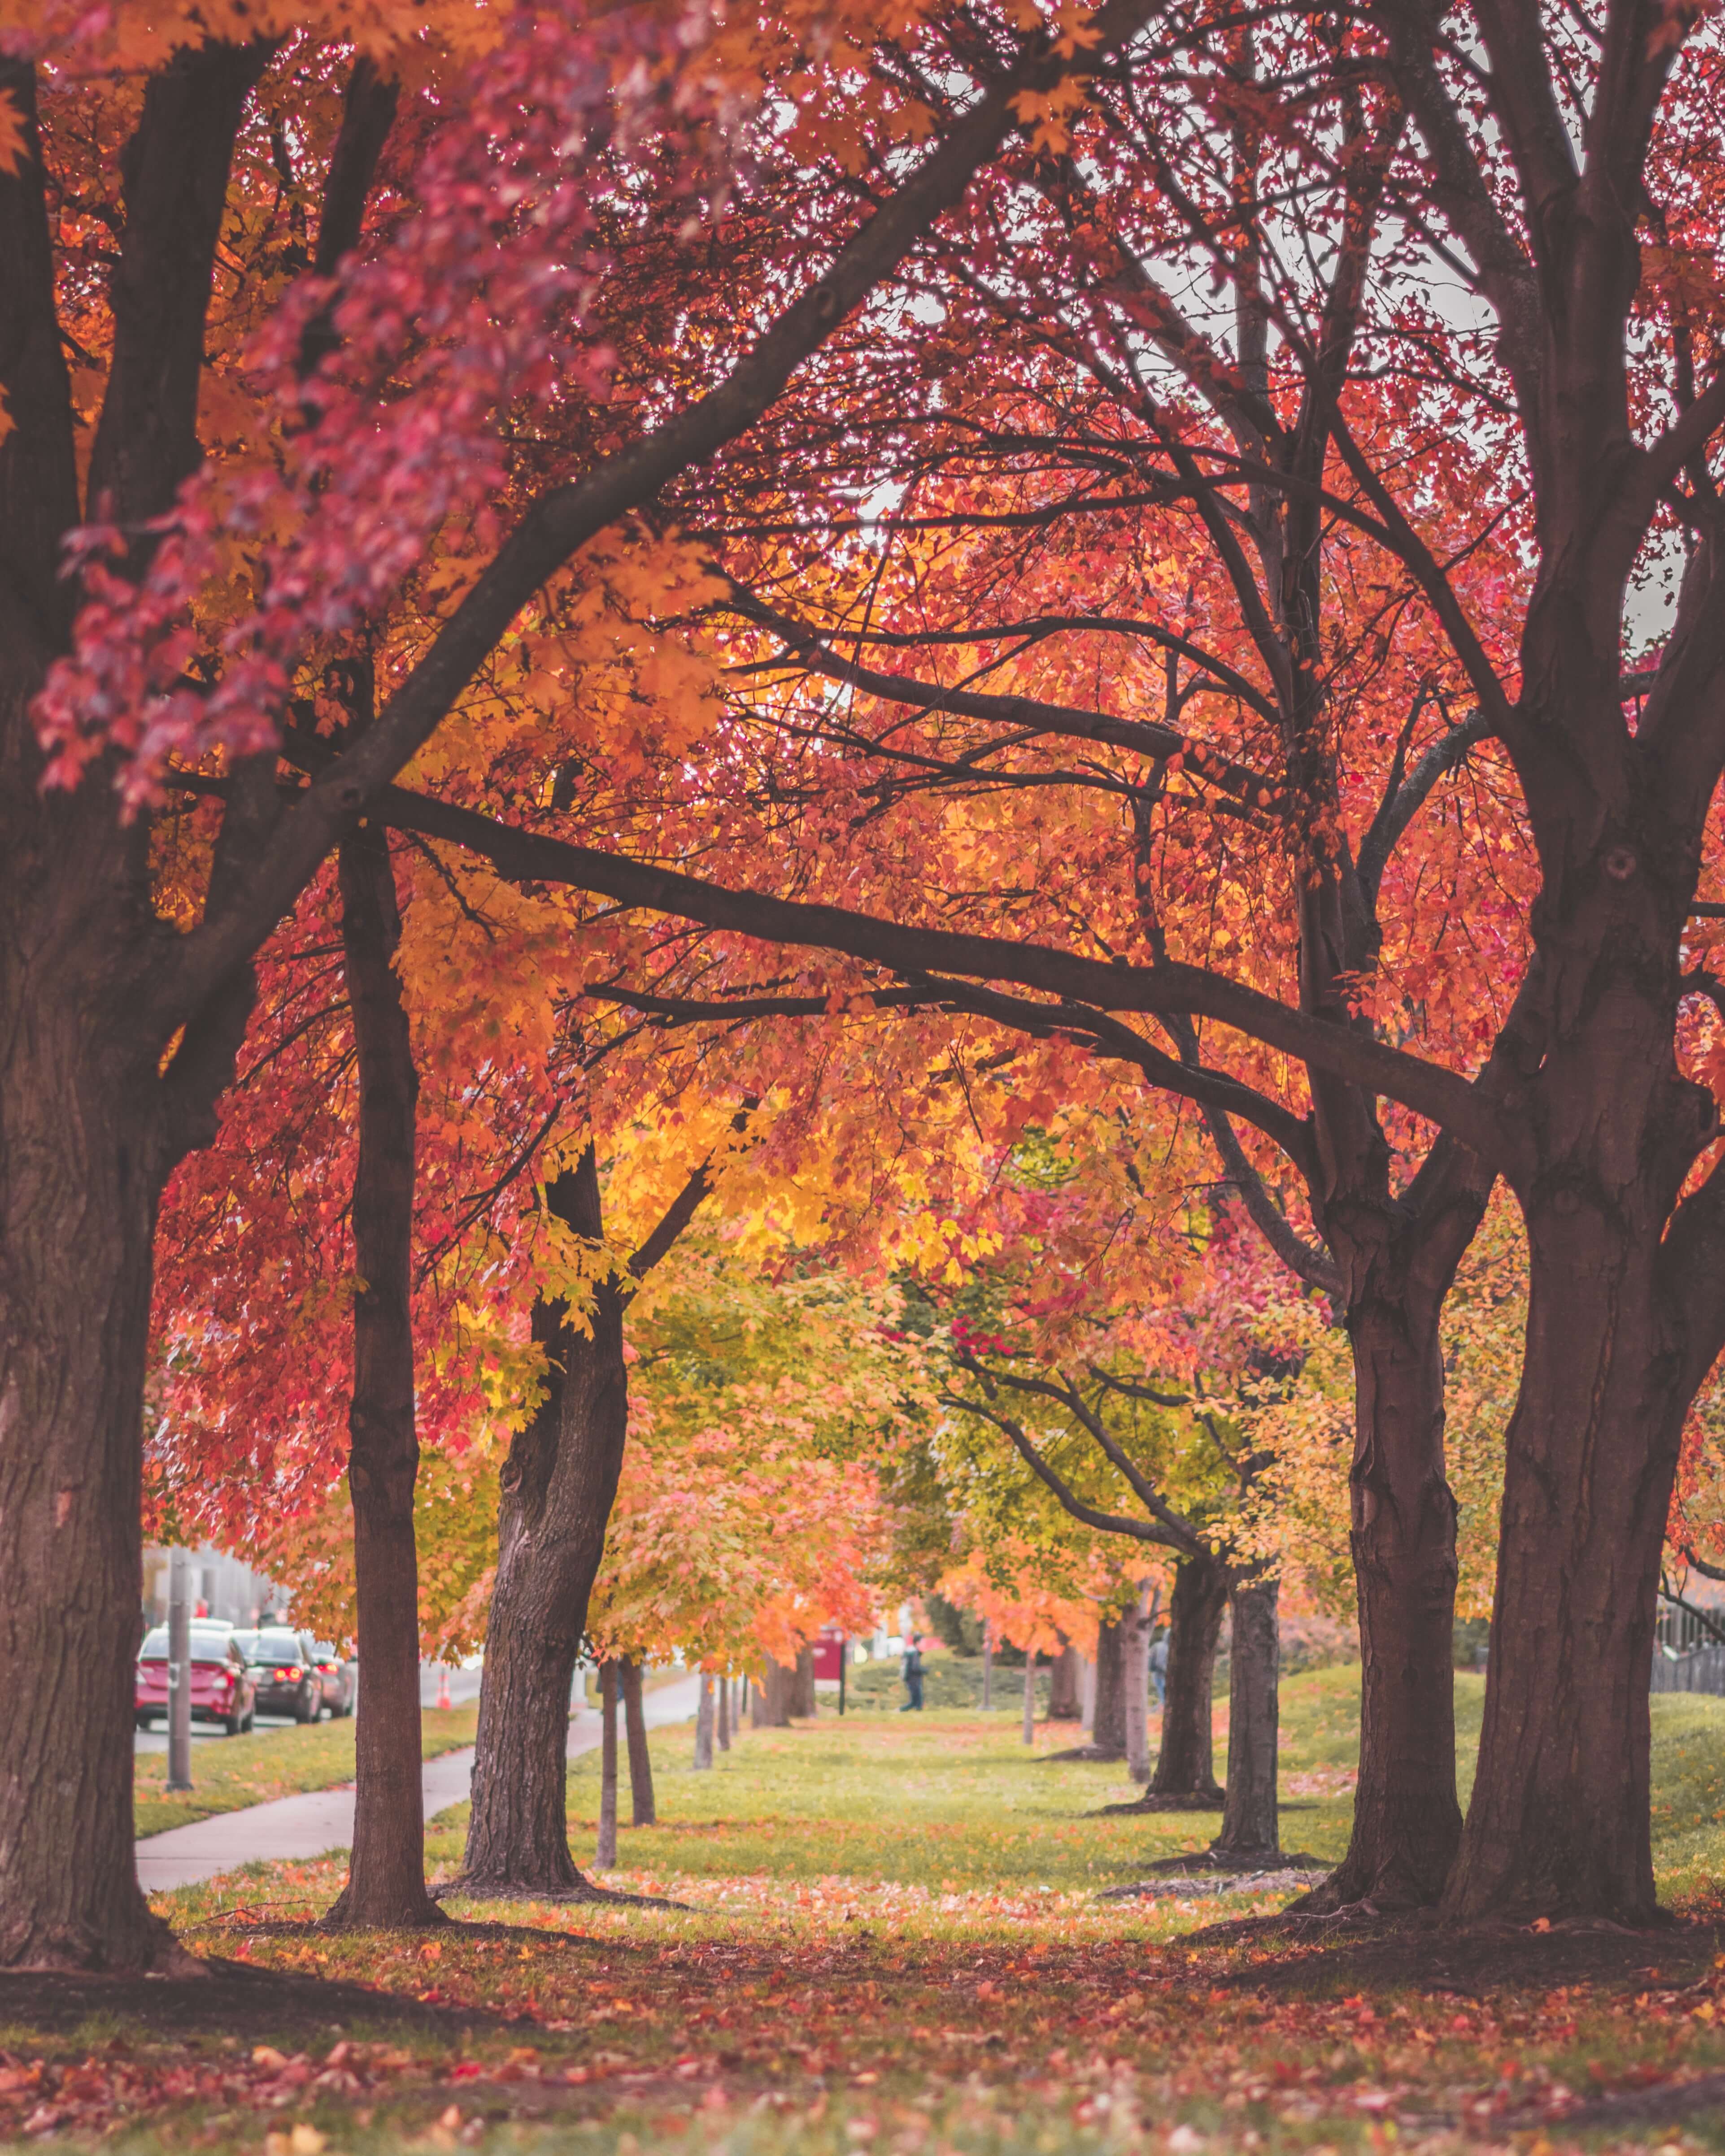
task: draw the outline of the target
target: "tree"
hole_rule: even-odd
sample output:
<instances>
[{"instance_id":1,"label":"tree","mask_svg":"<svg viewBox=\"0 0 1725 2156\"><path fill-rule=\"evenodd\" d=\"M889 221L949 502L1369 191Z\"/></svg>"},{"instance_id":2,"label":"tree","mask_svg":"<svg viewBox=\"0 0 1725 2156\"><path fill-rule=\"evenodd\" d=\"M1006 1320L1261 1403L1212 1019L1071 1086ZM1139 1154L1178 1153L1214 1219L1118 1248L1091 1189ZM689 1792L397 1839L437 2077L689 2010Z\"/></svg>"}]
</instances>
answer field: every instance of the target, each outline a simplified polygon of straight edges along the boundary
<instances>
[{"instance_id":1,"label":"tree","mask_svg":"<svg viewBox=\"0 0 1725 2156\"><path fill-rule=\"evenodd\" d=\"M0 1563L13 1583L3 1642L14 1688L0 1773L13 1794L0 1834L0 1962L141 1967L176 1957L138 1893L131 1856L128 1682L136 1634L142 1394L155 1209L174 1164L207 1138L253 999L253 957L326 858L434 734L530 602L581 550L756 424L803 361L908 256L1015 130L1013 104L1096 63L1035 32L857 216L850 191L832 195L813 251L824 267L796 295L719 280L724 332L667 384L662 343L650 425L632 432L618 410L560 447L516 421L559 402L593 413L606 386L604 270L572 275L600 218L675 232L723 151L711 120L801 67L799 10L773 10L758 49L668 45L680 95L657 105L659 18L541 19L454 8L379 13L374 51L352 61L344 10L297 20L285 42L211 43L197 10L89 18L87 49L57 44L51 76L30 58L59 16L27 12L3 63L9 151L0 183L0 244L15 308L3 352L0 499L9 633L0 707L0 861L13 939L0 987L9 1047L0 1088L7 1434L0 1445ZM420 583L413 637L392 651L375 723L350 743L315 737L284 799L275 751L299 671L374 632L441 535L451 573ZM151 902L151 839L166 764L223 803L202 901L182 920L160 918ZM924 128L889 91L845 113L843 85L803 73L809 170L830 173L832 136L881 146ZM107 176L56 254L50 206L85 145L124 134L122 207ZM460 99L424 100L396 138L403 187L382 216L368 207L400 78L460 79ZM271 167L270 110L295 120L276 139L332 147L286 188ZM622 153L651 162L649 140L665 150L669 201L618 180ZM121 229L111 280L85 275L102 226ZM71 310L89 362L73 392L60 330ZM1104 56L1134 35L1142 14L1122 6L1106 19ZM224 224L252 276L213 281ZM234 363L260 321L270 375ZM76 430L85 405L98 412L82 487ZM531 444L505 474L498 428ZM71 581L59 575L65 547L86 516ZM309 279L300 229L319 230Z\"/></svg>"},{"instance_id":2,"label":"tree","mask_svg":"<svg viewBox=\"0 0 1725 2156\"><path fill-rule=\"evenodd\" d=\"M1258 1554L1275 1558L1303 1597L1332 1616L1353 1615L1353 1577L1347 1491L1353 1443L1351 1360L1348 1343L1318 1307L1272 1291L1250 1326L1253 1337L1299 1363L1297 1376L1240 1414L1242 1425L1269 1461L1255 1491L1247 1538ZM1527 1318L1527 1251L1521 1215L1510 1193L1498 1189L1445 1303L1440 1343L1446 1374L1448 1478L1456 1497L1457 1617L1478 1620L1490 1618L1497 1562L1506 1430L1513 1411Z\"/></svg>"},{"instance_id":3,"label":"tree","mask_svg":"<svg viewBox=\"0 0 1725 2156\"><path fill-rule=\"evenodd\" d=\"M467 1844L459 1886L467 1892L593 1897L570 1856L566 1820L568 1700L623 1465L630 1419L624 1321L640 1281L666 1254L710 1192L711 1163L698 1163L644 1242L619 1261L607 1250L596 1148L591 1142L547 1186L547 1204L585 1247L585 1308L577 1309L573 1293L542 1292L534 1306L534 1331L546 1356L545 1396L516 1435L504 1467ZM639 1709L639 1665L622 1663L632 1779L646 1756L634 1729Z\"/></svg>"},{"instance_id":4,"label":"tree","mask_svg":"<svg viewBox=\"0 0 1725 2156\"><path fill-rule=\"evenodd\" d=\"M1109 1427L1108 1400L1158 1399L1148 1387L1098 1371L1090 1391L1063 1371L1041 1375L960 1345L957 1360L976 1382L973 1390L944 1394L947 1404L995 1427L1072 1517L1098 1531L1174 1551L1190 1560L1212 1555L1204 1530L1169 1502L1165 1473L1149 1466L1135 1430L1124 1438ZM1220 1829L1209 1854L1214 1863L1262 1866L1280 1857L1276 1789L1277 1676L1276 1578L1269 1565L1235 1553L1224 1568L1235 1628L1230 1663L1229 1764ZM1193 1419L1244 1492L1260 1468L1259 1459L1224 1436L1214 1411L1199 1408ZM1107 1478L1124 1484L1135 1510L1125 1513L1084 1493L1091 1447ZM1054 1438L1029 1425L1038 1408L1054 1409ZM1129 1747L1128 1728L1122 1727L1122 1750ZM1145 1683L1142 1665L1133 1681Z\"/></svg>"},{"instance_id":5,"label":"tree","mask_svg":"<svg viewBox=\"0 0 1725 2156\"><path fill-rule=\"evenodd\" d=\"M1161 1743L1157 1763L1142 1804L1147 1810L1184 1809L1220 1802L1223 1793L1214 1777L1211 1705L1214 1663L1229 1590L1226 1566L1212 1553L1177 1559L1169 1603L1169 1629Z\"/></svg>"},{"instance_id":6,"label":"tree","mask_svg":"<svg viewBox=\"0 0 1725 2156\"><path fill-rule=\"evenodd\" d=\"M1246 1314L1260 1287L1240 1255L1261 1259L1261 1245L1224 1213L1206 1219L1190 1205L1187 1161L1163 1143L1159 1192L1123 1116L1098 1119L1109 1144L1099 1147L1085 1116L1066 1116L1050 1132L1026 1135L990 1194L996 1226L988 1250L949 1301L959 1368L976 1374L1008 1363L1027 1384L1047 1388L1019 1399L1014 1420L1045 1419L1034 1434L1045 1459L1051 1441L1065 1491L1040 1478L1021 1448L951 1458L955 1505L980 1541L1038 1517L1044 1544L1091 1551L1110 1573L1096 1637L1096 1694L1090 1753L1129 1761L1149 1784L1142 1809L1209 1808L1223 1797L1212 1770L1211 1681L1234 1548L1250 1560L1277 1550L1275 1510L1255 1496L1245 1518L1211 1436L1177 1413L1262 1348L1272 1355L1312 1322L1308 1309L1278 1300L1255 1325ZM1089 1451L1090 1424L1073 1427L1065 1364L1086 1372L1117 1415L1129 1416L1134 1455L1199 1533L1165 1537L1173 1555L1169 1661L1160 1753L1153 1774L1145 1753L1147 1635L1139 1588L1142 1556L1127 1556L1111 1527L1083 1527L1066 1501L1075 1491L1104 1515L1116 1502L1116 1467ZM1124 1191L1103 1171L1114 1146L1125 1149ZM1133 1371L1146 1363L1168 1374L1149 1383Z\"/></svg>"},{"instance_id":7,"label":"tree","mask_svg":"<svg viewBox=\"0 0 1725 2156\"><path fill-rule=\"evenodd\" d=\"M402 991L390 965L400 929L387 834L373 828L344 839L340 852L342 942L357 1057L360 1101L352 1218L357 1274L350 1462L357 1626L367 1695L357 1728L355 1828L348 1881L325 1921L341 1928L409 1929L444 1921L425 1891L420 1729L418 1590L413 1498L418 1466L411 1291L417 1076Z\"/></svg>"},{"instance_id":8,"label":"tree","mask_svg":"<svg viewBox=\"0 0 1725 2156\"><path fill-rule=\"evenodd\" d=\"M562 859L589 887L755 939L839 951L944 1000L1070 1031L1157 1070L1158 1082L1271 1135L1299 1169L1339 1270L1360 1363L1353 1527L1365 1659L1364 1752L1355 1840L1337 1892L1426 1900L1442 1887L1449 1913L1651 1917L1645 1687L1655 1584L1685 1414L1725 1340L1718 1265L1717 1098L1686 1043L1716 845L1713 803L1725 748L1725 660L1715 498L1721 422L1716 132L1721 38L1693 13L1612 0L1580 19L1395 0L1343 25L1284 16L1263 44L1201 25L1185 71L1142 104L1146 160L1118 189L1094 187L1082 157L1034 177L1050 211L999 278L1042 338L1070 350L1049 286L1108 328L1081 356L1142 421L1118 488L1188 506L1258 657L1246 676L1211 645L1194 665L1260 711L1282 756L1256 790L1287 788L1300 888L1296 995L1149 943L1136 967L1089 937L1045 942L943 888L925 912L721 886L627 860ZM1437 1325L1444 1291L1499 1172L1527 1217L1532 1275L1524 1379L1507 1443L1497 1623L1478 1778L1458 1845L1446 1703L1454 1550L1441 1455ZM1426 910L1502 936L1514 999L1416 1053L1385 1022L1402 998L1378 947L1384 852L1440 776L1486 738L1522 844L1513 900ZM905 709L1095 741L1118 711L973 692L936 666L991 667L1045 613L919 630L907 616L865 629L927 660L927 672L883 680L855 649L850 619L813 605L776 630L788 654ZM1391 630L1437 654L1440 709L1474 708L1425 732L1413 706L1377 811L1352 817L1344 778L1360 712L1327 639L1326 539L1345 526ZM1242 1070L1187 1060L1188 1024L1226 1029L1307 1066L1312 1111L1282 1125ZM1640 668L1630 593L1675 544L1684 571L1656 668ZM1183 732L1153 753L1203 775L1211 803L1243 801L1237 752ZM1182 316L1171 285L1190 249L1234 301L1231 336ZM1455 276L1495 325L1491 338L1434 313L1420 295ZM1404 1122L1385 1099L1441 1133L1410 1181L1392 1180ZM932 761L931 785L963 759L947 737L896 732L892 757ZM1499 480L1456 493L1462 443L1488 445ZM1135 1012L1168 1021L1169 1050L1136 1048L1113 1029ZM1156 615L1137 631L1184 658L1186 631ZM1369 377L1399 367L1409 393L1387 412ZM547 840L510 857L552 873ZM1480 561L1507 534L1508 574ZM1376 637L1341 644L1375 666Z\"/></svg>"},{"instance_id":9,"label":"tree","mask_svg":"<svg viewBox=\"0 0 1725 2156\"><path fill-rule=\"evenodd\" d=\"M829 1621L853 1635L869 1628L880 1596L899 1585L887 1469L927 1419L930 1400L917 1348L891 1320L898 1300L804 1251L763 1265L742 1238L708 1234L690 1239L636 1336L631 1441L588 1624L602 1651L636 1658L680 1650L689 1661L721 1669L748 1666L778 1712L790 1712L792 1681L803 1649Z\"/></svg>"},{"instance_id":10,"label":"tree","mask_svg":"<svg viewBox=\"0 0 1725 2156\"><path fill-rule=\"evenodd\" d=\"M1435 1327L1447 1281L1491 1187L1470 1142L1443 1142L1420 1180L1421 1137L1398 1103L1384 1122L1355 985L1385 969L1388 1004L1419 980L1419 1013L1440 1045L1473 1046L1478 1014L1433 993L1429 924L1404 916L1387 964L1380 904L1420 890L1426 865L1397 859L1397 842L1482 734L1442 718L1467 675L1419 612L1417 579L1326 630L1326 606L1362 567L1330 569L1348 528L1314 524L1308 471L1325 465L1333 387L1325 378L1263 386L1299 409L1276 434L1280 479L1255 471L1224 496L1245 392L1231 362L1163 318L1136 275L1121 290L1115 215L1070 228L1081 207L1033 167L1024 213L1036 248L1012 246L991 219L978 239L1009 293L1006 317L1037 316L1036 336L999 338L968 412L942 363L927 428L956 427L956 445L925 451L870 478L928 489L904 562L768 560L732 582L740 678L771 683L743 706L783 766L748 801L717 771L740 891L469 820L420 801L392 806L412 828L475 847L516 875L557 876L742 935L831 949L865 963L761 995L757 952L731 943L737 989L726 1001L708 955L698 960L704 994L667 999L662 965L635 1006L722 1020L856 1007L886 972L886 1007L916 1001L1079 1045L1194 1101L1271 1245L1306 1278L1343 1295L1358 1359L1358 1471L1383 1484L1362 1511L1363 1622L1388 1642L1367 1657L1367 1769L1337 1897L1432 1898L1456 1848L1448 1649L1453 1557ZM786 798L805 798L810 728L842 761L808 821L837 906L814 901L804 855L789 906L759 892L759 860ZM1307 1065L1315 1122L1303 1117L1275 1055L1230 1071L1209 1065L1198 1024L1219 1017ZM1274 301L1337 332L1337 367L1348 364L1358 253L1343 248L1335 284ZM1122 434L1157 474L1153 491L1088 491L1096 436ZM1199 400L1188 410L1116 362L1148 321L1168 368L1193 375ZM1371 157L1337 157L1343 224L1378 216ZM1179 565L1184 621L1137 604L1144 557ZM1065 551L1004 562L993 537L1000 526L1070 530ZM1183 944L1245 956L1250 989L1168 958ZM1117 702L1163 704L1160 726L1070 698L1073 679L1107 681ZM1277 1147L1329 1255L1304 1240L1259 1141ZM639 832L644 853L677 859L683 805ZM1236 344L1263 344L1272 299L1244 292ZM957 280L939 303L988 327L992 298ZM1392 670L1377 655L1382 612L1415 623ZM1137 120L1097 122L1097 155L1129 158ZM801 703L810 680L843 696L843 716L811 720ZM975 532L927 561L913 547L922 524ZM1192 701L1235 721L1238 738L1189 733ZM868 644L921 653L927 674L887 673ZM1281 906L1284 944L1270 949L1240 922ZM1123 990L1132 943L1158 967L1156 984ZM1467 573L1501 589L1504 562L1473 547ZM1344 762L1325 711L1338 700L1356 721ZM1118 1019L1152 995L1161 1044ZM968 870L958 937L947 865L954 851ZM1295 1022L1272 998L1301 952ZM1362 821L1358 861L1334 842L1348 812ZM869 804L838 842L829 828L842 801ZM1102 326L1066 334L1058 313L1070 301ZM1375 409L1381 433L1406 441L1408 413ZM1073 585L1105 588L1076 613L1062 599ZM1119 820L1097 819L1092 793L1120 798ZM1067 1059L1062 1093L1096 1086ZM1495 866L1497 832L1463 850ZM1062 796L1072 845L1051 844ZM1229 519L1254 536L1247 555L1228 538ZM1063 964L1073 918L1087 947ZM1060 760L1086 743L1082 773Z\"/></svg>"}]
</instances>

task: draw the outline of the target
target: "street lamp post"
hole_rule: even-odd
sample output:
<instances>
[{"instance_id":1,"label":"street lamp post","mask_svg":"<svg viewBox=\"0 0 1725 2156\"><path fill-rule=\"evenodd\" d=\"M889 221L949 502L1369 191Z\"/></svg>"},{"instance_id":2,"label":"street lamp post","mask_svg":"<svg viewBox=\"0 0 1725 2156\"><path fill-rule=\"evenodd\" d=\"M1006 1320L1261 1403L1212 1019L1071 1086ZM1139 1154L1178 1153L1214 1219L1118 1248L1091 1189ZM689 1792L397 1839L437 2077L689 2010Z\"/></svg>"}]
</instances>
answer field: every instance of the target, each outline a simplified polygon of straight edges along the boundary
<instances>
[{"instance_id":1,"label":"street lamp post","mask_svg":"<svg viewBox=\"0 0 1725 2156\"><path fill-rule=\"evenodd\" d=\"M191 1789L191 1707L189 1582L188 1553L177 1548L171 1552L168 1630L168 1764L167 1786L171 1791Z\"/></svg>"}]
</instances>

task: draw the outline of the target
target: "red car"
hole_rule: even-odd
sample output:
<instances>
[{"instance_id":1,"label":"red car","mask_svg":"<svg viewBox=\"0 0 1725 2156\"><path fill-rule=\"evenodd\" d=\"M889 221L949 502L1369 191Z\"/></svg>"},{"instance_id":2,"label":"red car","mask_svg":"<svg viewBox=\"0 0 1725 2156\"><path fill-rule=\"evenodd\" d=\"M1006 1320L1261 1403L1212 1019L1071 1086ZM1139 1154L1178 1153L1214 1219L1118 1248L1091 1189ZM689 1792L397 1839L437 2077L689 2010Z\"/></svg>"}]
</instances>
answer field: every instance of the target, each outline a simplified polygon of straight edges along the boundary
<instances>
[{"instance_id":1,"label":"red car","mask_svg":"<svg viewBox=\"0 0 1725 2156\"><path fill-rule=\"evenodd\" d=\"M228 1735L238 1735L253 1728L256 1688L230 1625L194 1622L190 1629L191 1717L195 1721L223 1723ZM148 1634L140 1651L135 1681L135 1718L138 1728L149 1728L157 1714L166 1719L168 1702L168 1630L158 1625Z\"/></svg>"}]
</instances>

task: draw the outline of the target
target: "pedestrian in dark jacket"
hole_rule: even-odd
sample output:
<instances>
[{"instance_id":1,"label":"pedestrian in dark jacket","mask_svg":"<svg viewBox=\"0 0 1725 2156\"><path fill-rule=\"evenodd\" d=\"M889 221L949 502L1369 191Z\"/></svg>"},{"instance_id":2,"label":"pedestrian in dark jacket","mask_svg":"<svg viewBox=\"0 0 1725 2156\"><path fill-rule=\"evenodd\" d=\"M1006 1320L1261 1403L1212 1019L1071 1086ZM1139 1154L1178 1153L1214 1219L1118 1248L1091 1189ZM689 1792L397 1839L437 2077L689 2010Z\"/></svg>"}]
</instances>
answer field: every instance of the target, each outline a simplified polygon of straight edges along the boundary
<instances>
[{"instance_id":1,"label":"pedestrian in dark jacket","mask_svg":"<svg viewBox=\"0 0 1725 2156\"><path fill-rule=\"evenodd\" d=\"M907 1640L902 1658L901 1676L907 1694L907 1699L901 1712L923 1711L923 1665L919 1635L912 1633Z\"/></svg>"}]
</instances>

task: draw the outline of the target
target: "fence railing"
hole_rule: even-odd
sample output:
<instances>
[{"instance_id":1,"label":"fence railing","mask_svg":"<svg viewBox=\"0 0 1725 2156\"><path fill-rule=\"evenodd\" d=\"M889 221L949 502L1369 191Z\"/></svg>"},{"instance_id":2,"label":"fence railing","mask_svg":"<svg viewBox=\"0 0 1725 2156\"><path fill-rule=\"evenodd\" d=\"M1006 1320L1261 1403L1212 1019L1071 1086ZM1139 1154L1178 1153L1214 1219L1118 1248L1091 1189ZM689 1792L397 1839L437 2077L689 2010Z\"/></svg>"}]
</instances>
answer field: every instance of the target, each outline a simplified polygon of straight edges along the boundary
<instances>
[{"instance_id":1,"label":"fence railing","mask_svg":"<svg viewBox=\"0 0 1725 2156\"><path fill-rule=\"evenodd\" d=\"M1656 1647L1652 1659L1651 1689L1655 1692L1695 1692L1725 1696L1725 1645L1711 1645L1673 1655L1661 1646Z\"/></svg>"}]
</instances>

